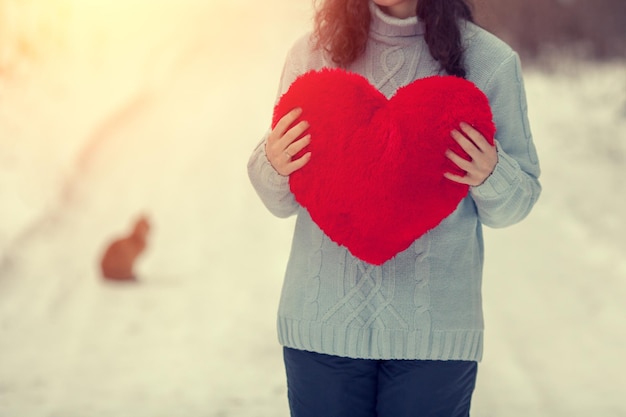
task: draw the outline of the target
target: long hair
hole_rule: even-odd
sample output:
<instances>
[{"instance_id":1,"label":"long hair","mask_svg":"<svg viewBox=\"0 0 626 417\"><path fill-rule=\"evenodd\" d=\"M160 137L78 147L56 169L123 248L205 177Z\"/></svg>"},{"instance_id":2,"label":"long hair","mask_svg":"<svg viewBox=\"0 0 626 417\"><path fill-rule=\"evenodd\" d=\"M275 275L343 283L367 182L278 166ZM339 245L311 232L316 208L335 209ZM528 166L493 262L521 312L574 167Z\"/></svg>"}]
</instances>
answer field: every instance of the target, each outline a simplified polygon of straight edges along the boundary
<instances>
[{"instance_id":1,"label":"long hair","mask_svg":"<svg viewBox=\"0 0 626 417\"><path fill-rule=\"evenodd\" d=\"M368 38L371 19L368 3L369 0L317 0L318 4L315 20L314 31L317 47L325 51L337 65L345 67L355 61L365 50ZM467 0L419 0L416 12L417 16L425 24L425 40L432 56L448 74L462 77L466 77L466 69L463 62L464 50L459 21L464 20L473 22L473 12Z\"/></svg>"}]
</instances>

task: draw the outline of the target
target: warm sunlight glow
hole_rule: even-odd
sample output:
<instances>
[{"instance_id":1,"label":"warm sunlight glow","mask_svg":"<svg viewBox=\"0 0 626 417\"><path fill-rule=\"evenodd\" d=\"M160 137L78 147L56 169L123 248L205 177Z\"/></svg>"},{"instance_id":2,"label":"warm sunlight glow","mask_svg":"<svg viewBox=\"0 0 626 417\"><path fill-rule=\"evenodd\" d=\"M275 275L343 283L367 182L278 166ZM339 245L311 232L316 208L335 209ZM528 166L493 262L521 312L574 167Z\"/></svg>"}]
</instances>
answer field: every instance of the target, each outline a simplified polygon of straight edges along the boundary
<instances>
[{"instance_id":1,"label":"warm sunlight glow","mask_svg":"<svg viewBox=\"0 0 626 417\"><path fill-rule=\"evenodd\" d=\"M34 0L0 0L0 74L16 63L20 59L37 57L46 54L59 45L63 36L64 29L69 21L68 17L71 7L71 1L77 0L50 0L46 1Z\"/></svg>"},{"instance_id":2,"label":"warm sunlight glow","mask_svg":"<svg viewBox=\"0 0 626 417\"><path fill-rule=\"evenodd\" d=\"M208 10L217 8L212 2L196 0L128 0L124 1L92 0L0 0L0 73L14 71L26 62L36 61L54 56L60 51L88 49L93 55L94 49L120 48L124 44L135 44L152 41L166 33L174 26L191 25L201 16L206 18Z\"/></svg>"}]
</instances>

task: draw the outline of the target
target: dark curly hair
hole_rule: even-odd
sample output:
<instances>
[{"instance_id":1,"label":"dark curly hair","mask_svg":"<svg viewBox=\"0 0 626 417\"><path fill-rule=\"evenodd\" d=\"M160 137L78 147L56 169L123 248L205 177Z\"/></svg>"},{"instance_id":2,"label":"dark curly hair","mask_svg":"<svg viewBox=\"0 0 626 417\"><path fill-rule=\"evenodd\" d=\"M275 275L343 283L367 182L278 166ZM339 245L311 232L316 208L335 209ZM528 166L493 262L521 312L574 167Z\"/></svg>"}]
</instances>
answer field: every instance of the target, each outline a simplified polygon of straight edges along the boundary
<instances>
[{"instance_id":1,"label":"dark curly hair","mask_svg":"<svg viewBox=\"0 0 626 417\"><path fill-rule=\"evenodd\" d=\"M317 47L327 52L335 63L344 67L355 61L365 50L368 37L371 18L368 4L369 0L317 0L314 31ZM418 0L416 14L425 26L425 40L431 54L448 74L465 78L466 74L463 59L464 51L459 23L460 20L474 22L472 8L467 0Z\"/></svg>"}]
</instances>

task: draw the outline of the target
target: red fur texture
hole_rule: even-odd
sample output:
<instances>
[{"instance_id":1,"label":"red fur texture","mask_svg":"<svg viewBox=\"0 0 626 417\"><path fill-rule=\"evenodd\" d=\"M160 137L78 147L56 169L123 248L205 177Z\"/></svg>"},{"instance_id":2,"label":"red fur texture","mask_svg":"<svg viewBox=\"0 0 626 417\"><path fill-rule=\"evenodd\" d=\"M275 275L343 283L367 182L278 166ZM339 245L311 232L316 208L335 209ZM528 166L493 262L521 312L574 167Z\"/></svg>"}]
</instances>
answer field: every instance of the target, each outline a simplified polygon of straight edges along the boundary
<instances>
[{"instance_id":1,"label":"red fur texture","mask_svg":"<svg viewBox=\"0 0 626 417\"><path fill-rule=\"evenodd\" d=\"M290 187L297 201L307 209L313 220L334 242L345 247L355 256L371 264L379 265L390 259L451 214L468 192L468 186L452 182L442 175L446 171L464 174L444 155L448 147L461 155L468 156L451 137L449 133L463 122L471 124L493 144L495 129L488 99L472 82L451 76L434 76L418 80L402 88L389 100L362 76L338 68L309 72L297 78L275 106L272 127L286 113L297 106L303 109L301 119L310 122L311 143L305 150L312 152L310 162L290 176Z\"/></svg>"}]
</instances>

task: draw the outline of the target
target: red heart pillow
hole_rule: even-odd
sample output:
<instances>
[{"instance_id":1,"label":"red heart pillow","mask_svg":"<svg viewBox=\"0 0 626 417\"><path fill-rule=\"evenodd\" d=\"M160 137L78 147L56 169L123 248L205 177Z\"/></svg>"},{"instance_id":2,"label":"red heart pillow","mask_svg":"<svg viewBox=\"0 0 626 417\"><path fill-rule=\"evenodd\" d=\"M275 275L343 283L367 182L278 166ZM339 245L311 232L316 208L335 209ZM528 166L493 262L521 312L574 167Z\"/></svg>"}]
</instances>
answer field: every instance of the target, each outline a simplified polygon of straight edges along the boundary
<instances>
[{"instance_id":1,"label":"red heart pillow","mask_svg":"<svg viewBox=\"0 0 626 417\"><path fill-rule=\"evenodd\" d=\"M434 76L418 80L402 88L389 100L362 76L339 69L325 69L309 72L297 78L275 106L272 127L286 113L296 107L304 109L301 119L310 123L311 144L305 150L311 152L311 162L289 176L290 188L299 204L306 208L314 222L336 243L344 246L355 256L371 264L380 265L410 246L412 242L437 225L455 210L468 191L468 186L453 182L442 176L445 171L463 174L444 154L448 148L470 159L451 137L450 132L464 122L472 125L492 143L495 129L489 104L485 95L472 82L452 76Z\"/></svg>"}]
</instances>

